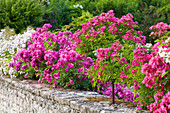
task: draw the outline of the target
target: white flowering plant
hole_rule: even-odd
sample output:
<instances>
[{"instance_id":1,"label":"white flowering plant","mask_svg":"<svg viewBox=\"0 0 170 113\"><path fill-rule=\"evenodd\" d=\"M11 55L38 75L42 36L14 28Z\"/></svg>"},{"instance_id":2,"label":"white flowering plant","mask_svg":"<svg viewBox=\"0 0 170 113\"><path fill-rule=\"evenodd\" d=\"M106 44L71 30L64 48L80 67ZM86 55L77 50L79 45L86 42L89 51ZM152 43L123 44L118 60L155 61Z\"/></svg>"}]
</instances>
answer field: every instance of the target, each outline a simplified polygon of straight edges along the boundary
<instances>
[{"instance_id":1,"label":"white flowering plant","mask_svg":"<svg viewBox=\"0 0 170 113\"><path fill-rule=\"evenodd\" d=\"M15 34L12 29L2 29L0 33L0 74L2 75L6 75L8 74L12 76L15 73L13 69L8 67L9 62L11 62L13 60L12 57L21 50L21 49L26 47L26 45L27 41L31 38L33 33L36 31L29 27L28 27L26 31L22 34L13 35Z\"/></svg>"}]
</instances>

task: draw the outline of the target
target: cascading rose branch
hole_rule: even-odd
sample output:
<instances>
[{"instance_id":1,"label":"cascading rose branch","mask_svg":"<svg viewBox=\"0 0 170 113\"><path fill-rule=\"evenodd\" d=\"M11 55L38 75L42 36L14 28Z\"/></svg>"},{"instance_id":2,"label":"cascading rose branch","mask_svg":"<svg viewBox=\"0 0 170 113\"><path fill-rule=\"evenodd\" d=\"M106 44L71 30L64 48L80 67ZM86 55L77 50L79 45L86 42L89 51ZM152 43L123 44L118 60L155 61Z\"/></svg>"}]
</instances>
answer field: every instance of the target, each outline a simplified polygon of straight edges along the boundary
<instances>
[{"instance_id":1,"label":"cascading rose branch","mask_svg":"<svg viewBox=\"0 0 170 113\"><path fill-rule=\"evenodd\" d=\"M130 74L133 75L132 78L136 91L140 93L140 97L136 100L139 101L139 105L136 107L139 109L149 109L155 113L159 113L157 112L163 113L161 112L166 113L170 112L170 98L168 97L170 92L170 59L170 44L169 37L167 36L170 32L166 35L165 35L168 31L169 28L170 30L170 26L165 23L159 23L155 26L150 26L152 27L150 29L154 28L155 32L151 32L151 37L152 35L153 34L157 34L153 36L157 36L155 38L159 39L157 43L150 49L151 48L142 47L138 47L134 50L133 55L134 53L134 57L132 61L131 66L128 71L130 77ZM162 35L164 34L165 36Z\"/></svg>"},{"instance_id":2,"label":"cascading rose branch","mask_svg":"<svg viewBox=\"0 0 170 113\"><path fill-rule=\"evenodd\" d=\"M160 22L162 23L158 23L155 27L153 26L152 25L150 29L154 29L156 31L153 33L159 35L157 36L159 40L158 41L155 45L158 45L156 46L155 46L155 50L157 53L155 56L153 55L150 60L149 63L143 65L142 68L143 69L142 72L147 74L146 75L146 76L142 82L144 85L145 83L147 87L151 87L155 90L154 97L154 102L153 102L148 106L146 107L155 113L159 112L168 113L170 112L170 36L170 32L168 32L168 29L170 29L170 25ZM147 69L144 67L148 67L148 66L150 67ZM152 70L152 72L148 70L148 69L150 69ZM153 81L154 80L156 81Z\"/></svg>"},{"instance_id":3,"label":"cascading rose branch","mask_svg":"<svg viewBox=\"0 0 170 113\"><path fill-rule=\"evenodd\" d=\"M72 33L70 32L60 32L55 35L50 32L47 32L48 28L52 27L51 26L50 24L46 24L41 28L37 28L37 30L32 36L32 41L28 41L27 45L28 47L24 49L23 49L18 53L16 54L14 58L14 62L10 63L10 67L14 67L16 71L22 70L26 71L25 72L24 78L30 77L34 77L35 75L40 78L39 83L42 82L46 82L53 85L54 88L57 84L63 86L67 87L67 86L71 85L72 88L77 88L80 83L80 81L87 78L84 72L83 73L83 68L89 68L92 64L93 62L91 58L84 55L79 54L73 49L73 45L70 43L68 38L72 38ZM20 75L18 76L22 76L24 75Z\"/></svg>"}]
</instances>

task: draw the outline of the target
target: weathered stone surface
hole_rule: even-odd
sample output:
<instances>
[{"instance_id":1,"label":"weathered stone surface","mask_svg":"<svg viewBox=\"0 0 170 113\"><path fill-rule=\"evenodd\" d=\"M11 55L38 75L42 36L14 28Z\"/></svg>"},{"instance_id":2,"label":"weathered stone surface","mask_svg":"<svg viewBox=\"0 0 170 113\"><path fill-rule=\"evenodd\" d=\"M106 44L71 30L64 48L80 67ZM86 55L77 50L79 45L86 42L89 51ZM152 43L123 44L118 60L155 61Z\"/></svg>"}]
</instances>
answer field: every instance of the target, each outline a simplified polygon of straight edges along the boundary
<instances>
[{"instance_id":1,"label":"weathered stone surface","mask_svg":"<svg viewBox=\"0 0 170 113\"><path fill-rule=\"evenodd\" d=\"M21 80L13 79L2 76L0 78L0 112L3 113L135 113L137 108L133 107L129 107L129 108L124 104L119 104L109 105L109 102L85 102L86 99L87 101L87 97L97 97L95 98L108 97L99 94L95 92L79 91L58 91L56 87L56 89L50 89L49 87L45 87L43 83L43 85L37 84L34 80L34 82L30 80ZM147 113L146 110L145 113Z\"/></svg>"}]
</instances>

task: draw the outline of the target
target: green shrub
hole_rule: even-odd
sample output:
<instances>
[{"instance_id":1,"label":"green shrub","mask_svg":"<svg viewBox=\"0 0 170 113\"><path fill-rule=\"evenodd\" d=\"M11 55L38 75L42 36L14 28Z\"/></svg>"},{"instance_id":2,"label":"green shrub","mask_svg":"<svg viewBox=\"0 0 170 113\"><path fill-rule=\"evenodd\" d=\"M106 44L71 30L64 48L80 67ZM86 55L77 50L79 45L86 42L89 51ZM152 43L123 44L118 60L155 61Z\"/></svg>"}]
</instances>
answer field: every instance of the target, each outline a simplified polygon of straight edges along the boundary
<instances>
[{"instance_id":1,"label":"green shrub","mask_svg":"<svg viewBox=\"0 0 170 113\"><path fill-rule=\"evenodd\" d=\"M14 28L16 32L17 33L18 33L27 28L27 26L31 25L34 26L39 26L43 20L42 17L45 11L43 6L39 1L31 0L1 0L0 3L0 29L4 28L5 26L9 26L10 28Z\"/></svg>"},{"instance_id":2,"label":"green shrub","mask_svg":"<svg viewBox=\"0 0 170 113\"><path fill-rule=\"evenodd\" d=\"M120 18L122 16L127 14L128 13L136 12L134 11L137 9L138 5L138 0L84 0L82 1L77 1L76 3L81 5L83 6L83 10L88 11L95 16L96 16L102 13L102 12L106 12L105 13L109 11L110 10L114 10L115 15Z\"/></svg>"},{"instance_id":3,"label":"green shrub","mask_svg":"<svg viewBox=\"0 0 170 113\"><path fill-rule=\"evenodd\" d=\"M79 8L74 8L72 4L73 3L67 0L51 0L50 3L51 4L48 4L46 8L47 10L50 9L51 11L51 13L46 13L43 15L44 23L50 23L52 26L51 30L59 29L63 26L68 24L72 21L72 17L77 17L81 15L81 9Z\"/></svg>"},{"instance_id":4,"label":"green shrub","mask_svg":"<svg viewBox=\"0 0 170 113\"><path fill-rule=\"evenodd\" d=\"M168 12L170 11L169 8L170 10L170 6L167 0L167 3L166 0L160 1L162 0L140 0L138 7L138 9L135 13L131 13L134 15L135 22L136 20L139 24L139 29L137 29L143 31L145 36L149 37L150 32L149 27L156 24L156 23L160 22L164 22L168 24L170 23L168 15L170 16ZM149 42L154 43L154 39L150 38L146 38L148 39L145 41Z\"/></svg>"},{"instance_id":5,"label":"green shrub","mask_svg":"<svg viewBox=\"0 0 170 113\"><path fill-rule=\"evenodd\" d=\"M136 11L138 6L139 1L137 0L105 0L108 2L102 2L104 1L102 0L98 0L102 3L103 3L103 12L106 12L110 10L114 10L115 16L119 17L120 18L124 15L129 14L127 13L132 13Z\"/></svg>"},{"instance_id":6,"label":"green shrub","mask_svg":"<svg viewBox=\"0 0 170 113\"><path fill-rule=\"evenodd\" d=\"M170 1L162 0L161 6L162 7L158 8L158 11L162 12L162 13L165 17L165 18L164 22L170 24Z\"/></svg>"},{"instance_id":7,"label":"green shrub","mask_svg":"<svg viewBox=\"0 0 170 113\"><path fill-rule=\"evenodd\" d=\"M68 30L72 32L73 33L79 29L83 28L82 27L81 25L89 21L90 18L93 18L93 15L88 12L82 11L82 16L75 18L73 16L72 21L69 25L67 25L63 26L62 30Z\"/></svg>"}]
</instances>

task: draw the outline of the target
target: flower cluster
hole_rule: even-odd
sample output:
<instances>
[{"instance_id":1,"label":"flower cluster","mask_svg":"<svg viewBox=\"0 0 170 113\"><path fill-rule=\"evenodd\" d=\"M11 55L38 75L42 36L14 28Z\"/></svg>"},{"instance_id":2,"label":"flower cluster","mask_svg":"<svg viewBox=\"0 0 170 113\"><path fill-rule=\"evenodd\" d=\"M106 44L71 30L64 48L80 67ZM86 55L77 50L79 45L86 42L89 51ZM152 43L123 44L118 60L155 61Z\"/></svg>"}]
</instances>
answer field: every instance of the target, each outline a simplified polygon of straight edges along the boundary
<instances>
[{"instance_id":1,"label":"flower cluster","mask_svg":"<svg viewBox=\"0 0 170 113\"><path fill-rule=\"evenodd\" d=\"M125 85L124 87L118 83L116 83L116 87L114 89L115 98L120 99L124 99L122 100L133 102L136 98L136 97L140 96L138 95L134 96L136 95L131 91L125 88ZM110 84L108 84L108 87L104 88L102 88L101 93L102 93L108 96L112 97L112 86L111 88Z\"/></svg>"},{"instance_id":2,"label":"flower cluster","mask_svg":"<svg viewBox=\"0 0 170 113\"><path fill-rule=\"evenodd\" d=\"M135 97L135 95L132 91L128 89L126 85L123 86L118 83L116 83L114 89L114 94L116 95L114 95L116 99L123 99L123 100L132 102L139 96L137 93ZM99 80L96 80L99 85L100 83L100 88L98 85L97 88L98 88L97 91L99 93L101 93L110 97L112 97L112 90L111 83L109 82L104 83L104 81L102 81L98 79Z\"/></svg>"},{"instance_id":3,"label":"flower cluster","mask_svg":"<svg viewBox=\"0 0 170 113\"><path fill-rule=\"evenodd\" d=\"M149 28L150 30L154 30L154 32L152 32L151 31L150 36L154 38L157 37L161 37L165 35L168 31L167 29L170 29L170 25L169 25L165 23L161 22L156 25L154 25Z\"/></svg>"},{"instance_id":4,"label":"flower cluster","mask_svg":"<svg viewBox=\"0 0 170 113\"><path fill-rule=\"evenodd\" d=\"M159 75L159 80L161 80L162 74L166 72L164 71L168 68L166 68L166 63L163 63L163 58L158 56L154 56L156 57L152 57L149 61L149 63L146 63L142 66L141 71L142 73L146 73L146 76L142 82L144 85L145 83L147 87L153 87L151 86L155 85L156 80L157 76L155 75ZM160 75L158 74L159 72L160 74Z\"/></svg>"},{"instance_id":5,"label":"flower cluster","mask_svg":"<svg viewBox=\"0 0 170 113\"><path fill-rule=\"evenodd\" d=\"M148 106L148 109L151 109L149 110L154 112L152 113L169 113L170 111L169 104L170 106L170 91L166 94L164 96L164 93L159 91L155 94L154 99L155 97L155 102L150 104L150 106ZM160 104L158 101L160 101L161 100Z\"/></svg>"}]
</instances>

